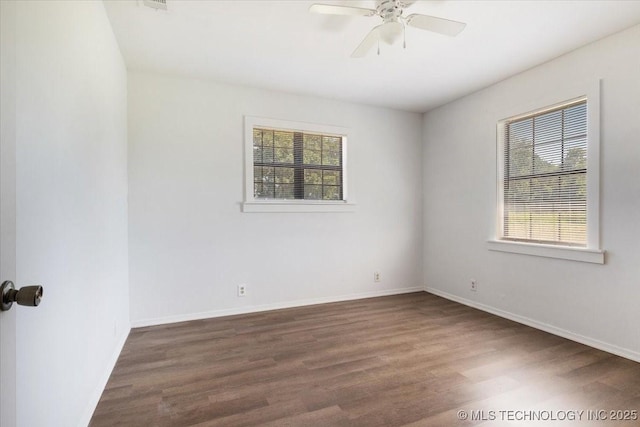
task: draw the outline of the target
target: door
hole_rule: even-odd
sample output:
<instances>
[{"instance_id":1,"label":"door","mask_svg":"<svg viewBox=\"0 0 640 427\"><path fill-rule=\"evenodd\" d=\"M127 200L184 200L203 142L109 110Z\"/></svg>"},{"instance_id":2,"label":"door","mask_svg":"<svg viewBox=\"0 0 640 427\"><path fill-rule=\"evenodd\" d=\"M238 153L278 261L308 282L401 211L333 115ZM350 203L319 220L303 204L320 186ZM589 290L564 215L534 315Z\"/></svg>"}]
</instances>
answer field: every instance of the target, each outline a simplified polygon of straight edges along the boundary
<instances>
[{"instance_id":1,"label":"door","mask_svg":"<svg viewBox=\"0 0 640 427\"><path fill-rule=\"evenodd\" d=\"M15 281L16 265L16 149L16 95L15 72L16 64L15 53L16 7L15 2L0 1L0 91L1 95L0 116L0 282L7 280ZM16 309L0 312L0 427L11 427L16 425Z\"/></svg>"}]
</instances>

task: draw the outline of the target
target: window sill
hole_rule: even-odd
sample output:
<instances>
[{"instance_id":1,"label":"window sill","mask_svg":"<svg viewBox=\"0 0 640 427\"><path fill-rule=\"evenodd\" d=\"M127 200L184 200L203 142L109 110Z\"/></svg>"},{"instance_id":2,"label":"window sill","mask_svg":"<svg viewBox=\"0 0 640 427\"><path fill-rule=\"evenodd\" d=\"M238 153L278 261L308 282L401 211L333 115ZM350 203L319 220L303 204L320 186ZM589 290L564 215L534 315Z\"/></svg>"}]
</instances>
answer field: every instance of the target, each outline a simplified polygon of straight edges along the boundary
<instances>
[{"instance_id":1,"label":"window sill","mask_svg":"<svg viewBox=\"0 0 640 427\"><path fill-rule=\"evenodd\" d=\"M311 201L275 200L269 201L254 201L242 203L242 212L249 213L259 212L268 213L276 213L280 212L289 213L331 213L354 212L356 204L342 201L335 202Z\"/></svg>"},{"instance_id":2,"label":"window sill","mask_svg":"<svg viewBox=\"0 0 640 427\"><path fill-rule=\"evenodd\" d=\"M544 257L576 261L599 264L604 264L604 259L605 251L582 248L577 248L573 247L523 243L497 240L487 241L487 248L492 251L496 251Z\"/></svg>"}]
</instances>

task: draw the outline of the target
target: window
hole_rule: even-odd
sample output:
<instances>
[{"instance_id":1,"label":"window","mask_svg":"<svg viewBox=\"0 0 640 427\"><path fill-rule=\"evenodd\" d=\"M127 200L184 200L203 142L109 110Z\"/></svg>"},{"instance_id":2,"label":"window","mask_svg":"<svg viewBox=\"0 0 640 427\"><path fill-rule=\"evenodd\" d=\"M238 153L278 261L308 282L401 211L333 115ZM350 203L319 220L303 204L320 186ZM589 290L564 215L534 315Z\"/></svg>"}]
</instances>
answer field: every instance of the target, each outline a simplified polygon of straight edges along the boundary
<instances>
[{"instance_id":1,"label":"window","mask_svg":"<svg viewBox=\"0 0 640 427\"><path fill-rule=\"evenodd\" d=\"M342 136L309 133L262 128L253 128L253 178L255 199L296 199L319 200L342 200L343 191L342 178Z\"/></svg>"},{"instance_id":2,"label":"window","mask_svg":"<svg viewBox=\"0 0 640 427\"><path fill-rule=\"evenodd\" d=\"M600 80L590 82L578 81L548 90L538 91L535 96L522 100L521 105L509 105L511 100L505 100L503 120L497 122L497 217L494 239L487 243L488 250L603 264L605 252L601 249L599 232Z\"/></svg>"},{"instance_id":3,"label":"window","mask_svg":"<svg viewBox=\"0 0 640 427\"><path fill-rule=\"evenodd\" d=\"M563 106L506 121L504 125L503 221L502 228L502 237L508 240L587 247L587 102L585 98Z\"/></svg>"},{"instance_id":4,"label":"window","mask_svg":"<svg viewBox=\"0 0 640 427\"><path fill-rule=\"evenodd\" d=\"M352 210L353 203L347 203L346 154L348 134L347 129L339 127L253 117L246 116L245 121L245 200L243 204L243 212L339 212Z\"/></svg>"}]
</instances>

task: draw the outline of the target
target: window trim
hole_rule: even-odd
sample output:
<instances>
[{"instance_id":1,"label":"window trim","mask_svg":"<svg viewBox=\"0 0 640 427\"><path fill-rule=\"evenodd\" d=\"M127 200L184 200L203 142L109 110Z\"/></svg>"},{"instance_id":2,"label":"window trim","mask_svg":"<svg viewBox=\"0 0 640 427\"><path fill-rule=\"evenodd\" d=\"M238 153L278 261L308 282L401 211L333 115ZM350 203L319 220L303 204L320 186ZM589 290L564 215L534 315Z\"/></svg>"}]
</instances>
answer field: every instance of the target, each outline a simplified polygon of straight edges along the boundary
<instances>
[{"instance_id":1,"label":"window trim","mask_svg":"<svg viewBox=\"0 0 640 427\"><path fill-rule=\"evenodd\" d=\"M344 127L320 124L293 121L252 116L244 116L244 199L242 206L242 212L352 212L355 207L348 186L348 172L347 157L349 133L349 129ZM343 200L329 201L325 200L277 199L255 199L253 189L253 130L262 127L277 130L287 131L308 132L331 135L338 135L342 137L342 188Z\"/></svg>"},{"instance_id":2,"label":"window trim","mask_svg":"<svg viewBox=\"0 0 640 427\"><path fill-rule=\"evenodd\" d=\"M600 78L589 82L580 82L573 85L550 89L548 93L537 98L528 100L524 105L515 106L505 111L504 118L498 121L496 128L496 161L497 165L496 184L496 220L494 224L493 237L486 245L489 250L603 264L605 252L600 246ZM557 108L562 105L574 102L581 98L586 98L587 103L587 247L580 247L511 240L503 238L504 212L504 190L503 186L504 170L504 126L508 121Z\"/></svg>"}]
</instances>

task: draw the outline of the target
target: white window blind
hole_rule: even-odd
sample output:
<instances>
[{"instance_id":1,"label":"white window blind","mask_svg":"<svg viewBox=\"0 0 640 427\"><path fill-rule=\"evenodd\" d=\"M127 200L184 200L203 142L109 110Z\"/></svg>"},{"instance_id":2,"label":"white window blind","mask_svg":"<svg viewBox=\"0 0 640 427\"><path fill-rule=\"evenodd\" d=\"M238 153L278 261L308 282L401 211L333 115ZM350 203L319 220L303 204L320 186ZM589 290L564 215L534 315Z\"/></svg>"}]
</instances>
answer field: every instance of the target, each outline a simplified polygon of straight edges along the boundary
<instances>
[{"instance_id":1,"label":"white window blind","mask_svg":"<svg viewBox=\"0 0 640 427\"><path fill-rule=\"evenodd\" d=\"M507 120L504 126L504 142L503 210L502 238L506 240L587 247L587 103L585 98L573 102L525 116Z\"/></svg>"}]
</instances>

